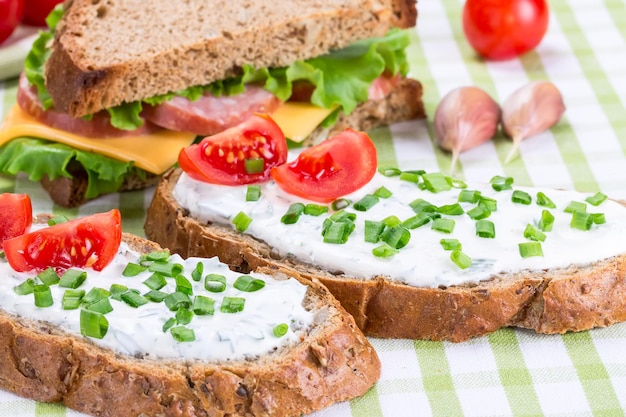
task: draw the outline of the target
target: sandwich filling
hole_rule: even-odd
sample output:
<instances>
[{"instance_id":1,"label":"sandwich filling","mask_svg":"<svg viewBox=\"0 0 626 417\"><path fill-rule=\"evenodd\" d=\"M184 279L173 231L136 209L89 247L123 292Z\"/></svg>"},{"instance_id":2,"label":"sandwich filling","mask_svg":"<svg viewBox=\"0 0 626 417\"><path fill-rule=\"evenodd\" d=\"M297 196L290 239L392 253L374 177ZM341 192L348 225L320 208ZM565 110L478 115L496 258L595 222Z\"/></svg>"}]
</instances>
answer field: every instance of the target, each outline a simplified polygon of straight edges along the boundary
<instances>
[{"instance_id":1,"label":"sandwich filling","mask_svg":"<svg viewBox=\"0 0 626 417\"><path fill-rule=\"evenodd\" d=\"M67 309L67 289L59 284L49 285L53 303L48 307L36 307L32 294L19 295L22 284L36 273L14 271L5 260L0 260L0 273L4 278L0 283L0 304L4 312L33 320L43 321L80 336L88 325L80 315L87 309L85 301L93 294L111 292L106 298L111 309L104 314L109 325L102 338L90 337L93 342L122 354L148 358L220 361L252 359L298 343L313 323L314 314L302 305L308 288L293 278L278 280L262 274L246 275L245 279L214 259L191 258L184 260L176 255L170 257L167 262L181 268L180 275L186 277L186 291L194 304L188 309L197 311L183 319L184 314L171 311L172 302L152 300L144 304L134 306L115 296L113 289L122 287L136 290L137 294L145 294L158 286L158 293L171 294L182 292L179 278L154 279L155 271L146 270L131 276L123 276L129 263L138 263L141 256L122 243L114 260L100 272L85 268L86 280L76 289L85 291L81 308ZM203 265L200 280L192 278L199 265ZM202 309L197 306L194 297L203 300ZM237 280L248 280L246 286L235 284ZM172 318L179 322L172 325ZM179 324L189 320L186 325Z\"/></svg>"},{"instance_id":2,"label":"sandwich filling","mask_svg":"<svg viewBox=\"0 0 626 417\"><path fill-rule=\"evenodd\" d=\"M249 222L245 232L270 246L284 257L290 257L331 272L361 279L383 276L418 287L444 287L480 281L502 274L583 265L626 253L626 207L614 201L584 193L516 186L509 177L502 185L500 177L495 177L492 184L465 184L436 173L397 173L394 177L377 173L371 181L359 190L343 198L344 208L330 204L315 213L284 217L296 203L306 206L313 202L285 193L273 182L260 184L260 195L257 201L246 201L247 186L223 186L197 181L183 173L174 188L173 197L197 220L237 228L237 218L245 217ZM349 223L348 232L338 239L327 237L333 225L341 222Z\"/></svg>"}]
</instances>

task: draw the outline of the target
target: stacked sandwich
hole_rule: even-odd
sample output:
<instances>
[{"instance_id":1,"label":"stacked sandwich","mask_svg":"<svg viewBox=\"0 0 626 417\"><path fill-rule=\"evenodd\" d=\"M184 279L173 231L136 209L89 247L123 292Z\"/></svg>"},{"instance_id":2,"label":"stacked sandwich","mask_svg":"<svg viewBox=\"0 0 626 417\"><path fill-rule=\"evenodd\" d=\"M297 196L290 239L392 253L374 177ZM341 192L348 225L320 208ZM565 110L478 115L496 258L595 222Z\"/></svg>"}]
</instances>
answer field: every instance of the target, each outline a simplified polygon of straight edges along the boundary
<instances>
[{"instance_id":1,"label":"stacked sandwich","mask_svg":"<svg viewBox=\"0 0 626 417\"><path fill-rule=\"evenodd\" d=\"M416 3L404 0L369 1L361 0L297 0L279 4L252 1L157 3L147 8L140 0L128 0L114 3L103 1L73 1L49 16L50 30L41 34L28 58L18 88L18 105L9 112L0 129L0 173L14 175L23 170L32 181L40 181L57 204L73 207L104 193L146 187L175 162L179 150L193 142L197 135L211 135L239 123L255 113L270 113L289 139L301 143L347 126L366 130L382 124L424 116L419 82L405 77L409 68L403 51L410 41L402 29L416 25Z\"/></svg>"}]
</instances>

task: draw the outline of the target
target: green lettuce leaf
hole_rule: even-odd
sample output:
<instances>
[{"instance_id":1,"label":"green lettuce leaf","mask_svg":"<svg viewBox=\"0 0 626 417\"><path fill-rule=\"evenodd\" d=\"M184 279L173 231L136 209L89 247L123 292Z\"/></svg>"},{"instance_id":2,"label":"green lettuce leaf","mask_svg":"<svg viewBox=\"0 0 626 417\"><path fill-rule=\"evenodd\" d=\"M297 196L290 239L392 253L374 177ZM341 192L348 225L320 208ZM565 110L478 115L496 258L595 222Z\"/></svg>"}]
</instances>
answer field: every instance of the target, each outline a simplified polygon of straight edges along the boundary
<instances>
[{"instance_id":1,"label":"green lettuce leaf","mask_svg":"<svg viewBox=\"0 0 626 417\"><path fill-rule=\"evenodd\" d=\"M0 148L0 174L16 175L20 172L26 172L30 181L39 181L46 175L52 180L61 177L73 178L67 169L71 161L76 160L83 166L88 175L88 184L85 197L89 199L104 194L118 191L126 175L138 175L145 178L146 172L134 166L132 162L123 162L101 155L76 149L60 143L56 143L34 138L23 137L11 141Z\"/></svg>"}]
</instances>

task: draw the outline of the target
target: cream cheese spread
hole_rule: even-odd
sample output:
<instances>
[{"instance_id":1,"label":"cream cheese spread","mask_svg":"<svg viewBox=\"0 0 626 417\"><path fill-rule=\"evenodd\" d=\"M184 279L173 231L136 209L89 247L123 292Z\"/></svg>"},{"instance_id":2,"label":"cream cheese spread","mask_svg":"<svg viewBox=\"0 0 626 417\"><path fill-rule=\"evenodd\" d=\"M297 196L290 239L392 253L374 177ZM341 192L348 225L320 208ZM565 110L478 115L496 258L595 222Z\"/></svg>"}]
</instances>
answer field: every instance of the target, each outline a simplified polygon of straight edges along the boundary
<instances>
[{"instance_id":1,"label":"cream cheese spread","mask_svg":"<svg viewBox=\"0 0 626 417\"><path fill-rule=\"evenodd\" d=\"M307 287L294 279L279 280L260 274L252 274L266 283L259 291L247 292L236 289L232 284L241 274L233 272L215 259L190 258L185 260L174 254L169 261L184 266L182 274L189 277L200 261L204 265L203 277L210 273L223 275L227 282L226 290L219 293L206 291L203 280L197 282L190 278L194 294L208 296L215 300L215 311L213 315L195 315L188 325L195 332L195 342L176 342L169 331L163 332L163 324L175 314L167 308L164 302L151 302L135 308L122 301L110 300L113 310L105 315L109 323L108 331L102 339L91 338L95 343L123 354L153 358L216 361L237 360L259 356L298 342L302 334L313 323L313 313L305 309L302 304ZM42 308L34 306L33 294L19 295L15 293L14 288L28 278L34 277L36 272L16 273L4 259L0 264L0 307L8 313L35 320L46 321L80 337L80 309L66 310L62 309L62 299L65 289L55 285L50 286L54 302L53 306ZM129 262L137 263L139 254L129 249L123 242L113 262L99 272L86 268L87 279L79 288L88 291L93 287L109 289L113 283L138 290L142 295L150 290L143 283L153 272L145 271L134 277L122 277L122 272ZM220 312L220 306L224 297L245 297L245 305L242 311L234 313ZM288 325L286 334L280 337L273 334L274 327L283 323ZM162 292L174 292L176 287L174 280L169 278Z\"/></svg>"},{"instance_id":2,"label":"cream cheese spread","mask_svg":"<svg viewBox=\"0 0 626 417\"><path fill-rule=\"evenodd\" d=\"M411 230L410 242L396 254L387 258L375 257L371 250L379 244L367 243L364 238L365 220L379 221L393 214L403 221L417 214L408 203L421 198L438 207L457 203L461 189L453 188L447 191L433 192L419 188L417 184L377 173L370 183L345 198L354 202L384 186L392 193L391 197L382 199L368 211L356 211L352 205L344 210L356 213L355 228L345 244L324 243L322 236L323 221L333 212L319 216L301 215L296 224L282 224L281 218L293 202L310 203L298 197L285 193L273 182L262 184L260 200L251 202L246 201L246 186L222 186L195 181L183 173L174 189L174 197L194 218L231 226L233 217L240 212L246 213L252 220L245 232L268 244L284 256L291 255L303 262L313 264L329 271L363 279L383 275L413 286L426 287L450 286L487 279L495 274L563 267L573 264L585 264L626 253L626 208L617 202L606 200L597 207L584 202L591 194L560 190L521 187L514 184L511 190L495 191L490 184L467 184L466 190L478 190L482 196L497 200L497 209L487 218L495 225L495 239L476 236L475 222L466 212L477 204L459 203L465 211L462 215L441 215L455 221L454 230L449 234L433 230L430 223ZM546 239L541 244L544 256L522 257L517 244L530 241L523 234L528 224L537 226L543 210L548 210L554 217L553 230L545 233ZM583 202L590 213L604 213L606 224L593 224L590 230L585 231L570 227L572 214L564 210L572 201ZM472 259L472 266L463 270L450 260L450 252L441 248L440 239L457 239L462 245L462 251ZM512 202L513 190L526 191L533 199L529 205ZM555 204L557 208L548 208L537 205L537 192L544 192Z\"/></svg>"}]
</instances>

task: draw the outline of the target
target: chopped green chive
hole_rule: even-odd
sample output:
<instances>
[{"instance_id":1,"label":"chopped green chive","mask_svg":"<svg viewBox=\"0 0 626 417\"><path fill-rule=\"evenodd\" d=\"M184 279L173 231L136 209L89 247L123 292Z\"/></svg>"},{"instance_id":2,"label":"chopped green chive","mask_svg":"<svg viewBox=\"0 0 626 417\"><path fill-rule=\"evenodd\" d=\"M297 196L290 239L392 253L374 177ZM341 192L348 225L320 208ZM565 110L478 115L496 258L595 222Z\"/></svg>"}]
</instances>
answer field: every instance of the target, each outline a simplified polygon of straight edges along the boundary
<instances>
[{"instance_id":1,"label":"chopped green chive","mask_svg":"<svg viewBox=\"0 0 626 417\"><path fill-rule=\"evenodd\" d=\"M85 310L83 309L80 313L80 326L81 334L85 336L94 338L101 339L105 336L108 330L109 325L108 321L104 315L94 311Z\"/></svg>"},{"instance_id":2,"label":"chopped green chive","mask_svg":"<svg viewBox=\"0 0 626 417\"><path fill-rule=\"evenodd\" d=\"M232 222L234 225L237 231L241 232L245 232L251 223L252 222L252 218L242 211L241 211L233 218Z\"/></svg>"},{"instance_id":3,"label":"chopped green chive","mask_svg":"<svg viewBox=\"0 0 626 417\"><path fill-rule=\"evenodd\" d=\"M87 276L87 272L74 269L67 269L58 283L59 287L76 289L86 280Z\"/></svg>"},{"instance_id":4,"label":"chopped green chive","mask_svg":"<svg viewBox=\"0 0 626 417\"><path fill-rule=\"evenodd\" d=\"M452 187L459 189L463 189L467 188L467 184L463 181L459 179L450 177L447 177L447 178L450 183Z\"/></svg>"},{"instance_id":5,"label":"chopped green chive","mask_svg":"<svg viewBox=\"0 0 626 417\"><path fill-rule=\"evenodd\" d=\"M83 299L83 303L87 304L91 304L99 301L103 299L107 299L111 295L110 291L103 288L94 287L88 292L86 294Z\"/></svg>"},{"instance_id":6,"label":"chopped green chive","mask_svg":"<svg viewBox=\"0 0 626 417\"><path fill-rule=\"evenodd\" d=\"M224 297L222 303L220 307L220 311L224 313L234 313L239 312L243 310L245 305L245 299L240 297Z\"/></svg>"},{"instance_id":7,"label":"chopped green chive","mask_svg":"<svg viewBox=\"0 0 626 417\"><path fill-rule=\"evenodd\" d=\"M184 275L180 274L175 277L176 289L176 291L179 292L189 295L193 295L193 288L190 281L184 276Z\"/></svg>"},{"instance_id":8,"label":"chopped green chive","mask_svg":"<svg viewBox=\"0 0 626 417\"><path fill-rule=\"evenodd\" d=\"M434 230L444 233L448 233L448 234L453 232L455 225L455 221L451 219L443 218L436 218L438 219L434 219L431 228Z\"/></svg>"},{"instance_id":9,"label":"chopped green chive","mask_svg":"<svg viewBox=\"0 0 626 417\"><path fill-rule=\"evenodd\" d=\"M534 241L532 242L526 242L518 244L519 252L522 258L525 258L539 256L543 256L543 252L542 247L540 242Z\"/></svg>"},{"instance_id":10,"label":"chopped green chive","mask_svg":"<svg viewBox=\"0 0 626 417\"><path fill-rule=\"evenodd\" d=\"M193 280L197 282L198 282L202 279L202 275L204 270L204 265L202 262L198 262L195 267L191 274Z\"/></svg>"},{"instance_id":11,"label":"chopped green chive","mask_svg":"<svg viewBox=\"0 0 626 417\"><path fill-rule=\"evenodd\" d=\"M491 211L485 206L481 205L479 205L466 212L471 219L475 220L479 220L487 218L491 215Z\"/></svg>"},{"instance_id":12,"label":"chopped green chive","mask_svg":"<svg viewBox=\"0 0 626 417\"><path fill-rule=\"evenodd\" d=\"M382 221L365 220L364 237L364 241L372 243L377 243L380 239L380 237L385 227L385 225Z\"/></svg>"},{"instance_id":13,"label":"chopped green chive","mask_svg":"<svg viewBox=\"0 0 626 417\"><path fill-rule=\"evenodd\" d=\"M400 180L413 183L419 183L420 178L420 174L413 172L402 172L399 177Z\"/></svg>"},{"instance_id":14,"label":"chopped green chive","mask_svg":"<svg viewBox=\"0 0 626 417\"><path fill-rule=\"evenodd\" d=\"M400 169L393 167L379 167L378 170L382 175L388 177L392 177L401 175L402 171Z\"/></svg>"},{"instance_id":15,"label":"chopped green chive","mask_svg":"<svg viewBox=\"0 0 626 417\"><path fill-rule=\"evenodd\" d=\"M453 250L450 254L450 258L452 262L456 264L460 269L466 269L472 265L472 261L471 258L460 250L456 249L458 250Z\"/></svg>"},{"instance_id":16,"label":"chopped green chive","mask_svg":"<svg viewBox=\"0 0 626 417\"><path fill-rule=\"evenodd\" d=\"M386 243L382 243L381 245L376 247L372 249L372 254L377 257L384 258L388 258L398 253L399 251L388 244Z\"/></svg>"},{"instance_id":17,"label":"chopped green chive","mask_svg":"<svg viewBox=\"0 0 626 417\"><path fill-rule=\"evenodd\" d=\"M495 238L495 227L494 223L485 219L476 221L475 227L475 232L477 236L484 238Z\"/></svg>"},{"instance_id":18,"label":"chopped green chive","mask_svg":"<svg viewBox=\"0 0 626 417\"><path fill-rule=\"evenodd\" d=\"M536 196L536 201L537 205L544 207L552 208L556 208L556 204L548 197L547 197L545 193L541 192L538 192Z\"/></svg>"},{"instance_id":19,"label":"chopped green chive","mask_svg":"<svg viewBox=\"0 0 626 417\"><path fill-rule=\"evenodd\" d=\"M49 267L43 271L38 274L37 277L42 283L49 286L52 285L57 284L60 282L60 278L54 269L54 268Z\"/></svg>"},{"instance_id":20,"label":"chopped green chive","mask_svg":"<svg viewBox=\"0 0 626 417\"><path fill-rule=\"evenodd\" d=\"M147 304L149 300L141 295L135 290L128 290L121 294L121 300L130 306L136 308L141 306Z\"/></svg>"},{"instance_id":21,"label":"chopped green chive","mask_svg":"<svg viewBox=\"0 0 626 417\"><path fill-rule=\"evenodd\" d=\"M171 262L153 262L148 269L151 272L156 272L168 277L174 277L182 273L184 268L182 264Z\"/></svg>"},{"instance_id":22,"label":"chopped green chive","mask_svg":"<svg viewBox=\"0 0 626 417\"><path fill-rule=\"evenodd\" d=\"M83 305L85 310L93 311L102 314L106 314L112 312L113 308L108 297L100 299L91 303L86 303L85 300L89 294L88 292L87 295L83 299Z\"/></svg>"},{"instance_id":23,"label":"chopped green chive","mask_svg":"<svg viewBox=\"0 0 626 417\"><path fill-rule=\"evenodd\" d=\"M176 324L176 319L174 318L170 318L163 324L162 328L163 332L166 332Z\"/></svg>"},{"instance_id":24,"label":"chopped green chive","mask_svg":"<svg viewBox=\"0 0 626 417\"><path fill-rule=\"evenodd\" d=\"M178 326L169 328L171 336L178 342L190 342L195 341L195 334L193 330L182 326Z\"/></svg>"},{"instance_id":25,"label":"chopped green chive","mask_svg":"<svg viewBox=\"0 0 626 417\"><path fill-rule=\"evenodd\" d=\"M43 308L53 306L53 301L52 294L50 289L47 285L43 284L35 284L33 288L34 300L35 306Z\"/></svg>"},{"instance_id":26,"label":"chopped green chive","mask_svg":"<svg viewBox=\"0 0 626 417\"><path fill-rule=\"evenodd\" d=\"M544 233L540 230L534 226L530 224L528 224L525 229L523 234L525 238L535 241L541 241L541 242L545 241L546 237L545 233Z\"/></svg>"},{"instance_id":27,"label":"chopped green chive","mask_svg":"<svg viewBox=\"0 0 626 417\"><path fill-rule=\"evenodd\" d=\"M375 195L371 194L367 194L363 197L359 201L355 202L353 206L355 210L360 211L367 211L379 202L379 198Z\"/></svg>"},{"instance_id":28,"label":"chopped green chive","mask_svg":"<svg viewBox=\"0 0 626 417\"><path fill-rule=\"evenodd\" d=\"M331 207L333 211L337 211L342 210L350 206L351 202L350 200L343 198L341 198L336 200L331 203Z\"/></svg>"},{"instance_id":29,"label":"chopped green chive","mask_svg":"<svg viewBox=\"0 0 626 417\"><path fill-rule=\"evenodd\" d=\"M440 243L444 250L462 250L462 245L459 241L458 239L442 239L441 238Z\"/></svg>"},{"instance_id":30,"label":"chopped green chive","mask_svg":"<svg viewBox=\"0 0 626 417\"><path fill-rule=\"evenodd\" d=\"M287 211L281 218L281 222L284 224L295 224L303 213L305 208L305 205L301 203L294 203L289 206Z\"/></svg>"},{"instance_id":31,"label":"chopped green chive","mask_svg":"<svg viewBox=\"0 0 626 417\"><path fill-rule=\"evenodd\" d=\"M192 321L194 314L191 310L185 308L181 308L176 311L175 317L178 324L184 325L188 324Z\"/></svg>"},{"instance_id":32,"label":"chopped green chive","mask_svg":"<svg viewBox=\"0 0 626 417\"><path fill-rule=\"evenodd\" d=\"M571 201L568 205L564 210L564 212L571 213L578 212L586 212L586 203L574 201Z\"/></svg>"},{"instance_id":33,"label":"chopped green chive","mask_svg":"<svg viewBox=\"0 0 626 417\"><path fill-rule=\"evenodd\" d=\"M260 199L261 195L261 187L258 185L250 185L247 187L246 196L246 201L257 201Z\"/></svg>"},{"instance_id":34,"label":"chopped green chive","mask_svg":"<svg viewBox=\"0 0 626 417\"><path fill-rule=\"evenodd\" d=\"M170 311L175 311L181 308L189 308L191 305L191 300L187 294L180 292L175 292L167 295L164 300L165 304Z\"/></svg>"},{"instance_id":35,"label":"chopped green chive","mask_svg":"<svg viewBox=\"0 0 626 417\"><path fill-rule=\"evenodd\" d=\"M62 308L65 310L69 310L78 309L85 294L85 290L77 290L69 289L64 292L62 299Z\"/></svg>"},{"instance_id":36,"label":"chopped green chive","mask_svg":"<svg viewBox=\"0 0 626 417\"><path fill-rule=\"evenodd\" d=\"M315 216L319 216L328 212L329 210L328 206L319 205L317 204L310 203L305 206L304 210L304 214L307 215Z\"/></svg>"},{"instance_id":37,"label":"chopped green chive","mask_svg":"<svg viewBox=\"0 0 626 417\"><path fill-rule=\"evenodd\" d=\"M401 225L391 227L387 227L383 232L380 238L383 241L393 248L396 249L400 249L406 246L410 240L411 236L410 232L406 228Z\"/></svg>"},{"instance_id":38,"label":"chopped green chive","mask_svg":"<svg viewBox=\"0 0 626 417\"><path fill-rule=\"evenodd\" d=\"M422 175L424 183L426 189L434 193L450 190L452 187L446 176L440 173L426 173Z\"/></svg>"},{"instance_id":39,"label":"chopped green chive","mask_svg":"<svg viewBox=\"0 0 626 417\"><path fill-rule=\"evenodd\" d=\"M259 290L265 287L265 281L261 280L262 279L255 278L249 275L242 275L237 278L233 284L235 288L245 292L254 292Z\"/></svg>"},{"instance_id":40,"label":"chopped green chive","mask_svg":"<svg viewBox=\"0 0 626 417\"><path fill-rule=\"evenodd\" d=\"M491 178L490 182L494 190L499 192L500 191L512 189L512 186L514 181L512 177L505 177L497 175Z\"/></svg>"},{"instance_id":41,"label":"chopped green chive","mask_svg":"<svg viewBox=\"0 0 626 417\"><path fill-rule=\"evenodd\" d=\"M421 212L403 221L401 224L408 229L415 229L420 227L426 224L435 218L439 218L441 215L427 212Z\"/></svg>"},{"instance_id":42,"label":"chopped green chive","mask_svg":"<svg viewBox=\"0 0 626 417\"><path fill-rule=\"evenodd\" d=\"M547 232L551 231L554 223L555 218L554 217L548 210L543 210L541 216L541 218L538 223L538 227L541 231L546 232Z\"/></svg>"},{"instance_id":43,"label":"chopped green chive","mask_svg":"<svg viewBox=\"0 0 626 417\"><path fill-rule=\"evenodd\" d=\"M437 207L429 202L421 198L419 198L409 203L409 206L412 208L414 212L418 213L425 212L435 212L437 211Z\"/></svg>"},{"instance_id":44,"label":"chopped green chive","mask_svg":"<svg viewBox=\"0 0 626 417\"><path fill-rule=\"evenodd\" d=\"M480 199L478 205L487 208L490 212L494 212L497 211L497 200L487 197L482 196L484 197L480 197Z\"/></svg>"},{"instance_id":45,"label":"chopped green chive","mask_svg":"<svg viewBox=\"0 0 626 417\"><path fill-rule=\"evenodd\" d=\"M594 225L595 224L605 224L606 222L605 214L603 213L593 213L592 216Z\"/></svg>"},{"instance_id":46,"label":"chopped green chive","mask_svg":"<svg viewBox=\"0 0 626 417\"><path fill-rule=\"evenodd\" d=\"M151 290L146 293L143 296L150 301L158 303L164 301L164 299L170 294L161 291L155 290Z\"/></svg>"},{"instance_id":47,"label":"chopped green chive","mask_svg":"<svg viewBox=\"0 0 626 417\"><path fill-rule=\"evenodd\" d=\"M20 284L16 286L13 288L14 292L18 295L25 295L33 293L34 289L35 282L32 278L28 278Z\"/></svg>"},{"instance_id":48,"label":"chopped green chive","mask_svg":"<svg viewBox=\"0 0 626 417\"><path fill-rule=\"evenodd\" d=\"M218 274L208 274L205 278L204 282L204 286L207 291L216 293L225 291L226 287L226 277L222 275Z\"/></svg>"},{"instance_id":49,"label":"chopped green chive","mask_svg":"<svg viewBox=\"0 0 626 417\"><path fill-rule=\"evenodd\" d=\"M122 276L127 277L131 277L136 276L141 273L145 271L147 268L147 266L141 265L134 263L128 263L122 272Z\"/></svg>"},{"instance_id":50,"label":"chopped green chive","mask_svg":"<svg viewBox=\"0 0 626 417\"><path fill-rule=\"evenodd\" d=\"M390 227L394 227L400 225L402 222L398 217L394 215L390 215L383 219L382 222L385 226Z\"/></svg>"},{"instance_id":51,"label":"chopped green chive","mask_svg":"<svg viewBox=\"0 0 626 417\"><path fill-rule=\"evenodd\" d=\"M214 308L215 300L209 297L198 295L194 299L192 306L192 311L197 315L214 315Z\"/></svg>"},{"instance_id":52,"label":"chopped green chive","mask_svg":"<svg viewBox=\"0 0 626 417\"><path fill-rule=\"evenodd\" d=\"M323 240L325 243L344 244L346 243L351 232L353 228L349 223L343 222L331 222L325 229L323 236Z\"/></svg>"},{"instance_id":53,"label":"chopped green chive","mask_svg":"<svg viewBox=\"0 0 626 417\"><path fill-rule=\"evenodd\" d=\"M464 213L464 211L461 205L457 203L446 205L445 205L438 207L437 211L441 214L448 215L460 215Z\"/></svg>"},{"instance_id":54,"label":"chopped green chive","mask_svg":"<svg viewBox=\"0 0 626 417\"><path fill-rule=\"evenodd\" d=\"M572 214L572 218L570 224L571 228L577 229L585 231L590 230L593 224L594 220L593 214L585 212L579 211L574 211Z\"/></svg>"},{"instance_id":55,"label":"chopped green chive","mask_svg":"<svg viewBox=\"0 0 626 417\"><path fill-rule=\"evenodd\" d=\"M286 323L282 323L275 326L274 325L273 332L274 336L278 337L282 337L288 333L289 327Z\"/></svg>"},{"instance_id":56,"label":"chopped green chive","mask_svg":"<svg viewBox=\"0 0 626 417\"><path fill-rule=\"evenodd\" d=\"M47 221L48 226L52 226L63 223L68 222L69 220L66 216L62 215L58 215L51 218Z\"/></svg>"},{"instance_id":57,"label":"chopped green chive","mask_svg":"<svg viewBox=\"0 0 626 417\"><path fill-rule=\"evenodd\" d=\"M380 198L386 199L391 197L392 196L392 192L385 187L384 186L380 186L374 193L374 195Z\"/></svg>"},{"instance_id":58,"label":"chopped green chive","mask_svg":"<svg viewBox=\"0 0 626 417\"><path fill-rule=\"evenodd\" d=\"M247 174L256 174L263 173L265 168L265 160L262 158L247 158L244 162L245 170Z\"/></svg>"},{"instance_id":59,"label":"chopped green chive","mask_svg":"<svg viewBox=\"0 0 626 417\"><path fill-rule=\"evenodd\" d=\"M598 206L604 202L608 197L602 193L598 192L594 195L586 198L585 201L594 206Z\"/></svg>"},{"instance_id":60,"label":"chopped green chive","mask_svg":"<svg viewBox=\"0 0 626 417\"><path fill-rule=\"evenodd\" d=\"M481 192L476 190L463 190L459 193L458 202L475 203L479 202L481 197Z\"/></svg>"},{"instance_id":61,"label":"chopped green chive","mask_svg":"<svg viewBox=\"0 0 626 417\"><path fill-rule=\"evenodd\" d=\"M128 287L118 284L112 284L110 287L109 291L111 295L111 298L118 301L121 301L121 294L128 290Z\"/></svg>"},{"instance_id":62,"label":"chopped green chive","mask_svg":"<svg viewBox=\"0 0 626 417\"><path fill-rule=\"evenodd\" d=\"M153 290L159 290L165 286L167 285L167 281L165 277L160 273L158 272L154 272L150 277L143 281L143 284L147 286L149 288Z\"/></svg>"},{"instance_id":63,"label":"chopped green chive","mask_svg":"<svg viewBox=\"0 0 626 417\"><path fill-rule=\"evenodd\" d=\"M167 262L170 257L170 252L166 250L162 250L164 251L154 251L144 255L141 255L139 260L141 264L145 261L156 262Z\"/></svg>"},{"instance_id":64,"label":"chopped green chive","mask_svg":"<svg viewBox=\"0 0 626 417\"><path fill-rule=\"evenodd\" d=\"M527 192L519 190L515 190L512 194L511 199L512 202L520 204L529 205L532 203L532 197Z\"/></svg>"}]
</instances>

